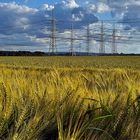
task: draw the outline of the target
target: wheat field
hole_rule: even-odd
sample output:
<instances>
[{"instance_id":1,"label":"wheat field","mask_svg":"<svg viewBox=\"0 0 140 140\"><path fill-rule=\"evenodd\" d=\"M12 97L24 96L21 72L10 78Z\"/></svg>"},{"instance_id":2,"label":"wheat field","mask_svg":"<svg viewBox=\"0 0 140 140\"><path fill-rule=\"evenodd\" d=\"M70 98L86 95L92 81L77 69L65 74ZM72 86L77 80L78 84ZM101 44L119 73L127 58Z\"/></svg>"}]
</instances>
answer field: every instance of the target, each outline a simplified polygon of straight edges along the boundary
<instances>
[{"instance_id":1,"label":"wheat field","mask_svg":"<svg viewBox=\"0 0 140 140\"><path fill-rule=\"evenodd\" d=\"M0 57L0 140L140 140L140 61L140 57Z\"/></svg>"}]
</instances>

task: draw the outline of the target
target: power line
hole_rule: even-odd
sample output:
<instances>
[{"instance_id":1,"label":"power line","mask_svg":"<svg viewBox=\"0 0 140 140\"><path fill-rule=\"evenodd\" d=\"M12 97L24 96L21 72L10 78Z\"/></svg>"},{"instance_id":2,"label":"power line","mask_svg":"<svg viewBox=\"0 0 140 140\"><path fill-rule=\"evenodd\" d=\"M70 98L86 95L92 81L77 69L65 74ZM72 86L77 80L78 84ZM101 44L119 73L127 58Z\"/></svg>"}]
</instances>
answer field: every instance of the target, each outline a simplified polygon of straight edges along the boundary
<instances>
[{"instance_id":1,"label":"power line","mask_svg":"<svg viewBox=\"0 0 140 140\"><path fill-rule=\"evenodd\" d=\"M87 54L88 56L90 49L89 51L90 41L90 32L89 23L87 26L87 38L86 42L87 46L86 47Z\"/></svg>"},{"instance_id":2,"label":"power line","mask_svg":"<svg viewBox=\"0 0 140 140\"><path fill-rule=\"evenodd\" d=\"M115 24L114 27L112 34L112 54L117 54L117 50L116 41L116 33Z\"/></svg>"},{"instance_id":3,"label":"power line","mask_svg":"<svg viewBox=\"0 0 140 140\"><path fill-rule=\"evenodd\" d=\"M101 40L100 44L99 53L104 54L105 52L104 39L104 29L103 20L101 23Z\"/></svg>"},{"instance_id":4,"label":"power line","mask_svg":"<svg viewBox=\"0 0 140 140\"><path fill-rule=\"evenodd\" d=\"M41 19L43 20L38 20L34 22L24 23L22 21L21 25L15 25L17 26L13 25L4 25L4 27L0 26L1 29L16 28L26 26L30 26L38 24L41 25L43 22L46 26L46 22L47 23L51 24L52 19ZM117 24L122 23L139 23L140 22L140 18L137 18L133 19L124 19L123 21L121 20L122 21L116 20L104 20L100 21L100 20L93 22L95 21L89 21L89 23L94 24L95 22L95 24L103 21L104 23L108 21L108 22L112 23L112 21L117 21L114 23L119 23ZM71 22L75 23L79 23L79 22L72 20L65 20L57 19L56 21L55 19L56 24L60 22L61 23L66 23L70 24ZM87 24L87 21L81 21L81 23L82 23L85 24L83 23Z\"/></svg>"},{"instance_id":5,"label":"power line","mask_svg":"<svg viewBox=\"0 0 140 140\"><path fill-rule=\"evenodd\" d=\"M74 55L73 52L74 39L73 26L73 22L71 22L71 36L70 41L71 43L70 52L72 56Z\"/></svg>"},{"instance_id":6,"label":"power line","mask_svg":"<svg viewBox=\"0 0 140 140\"><path fill-rule=\"evenodd\" d=\"M52 17L51 24L52 26L51 31L50 44L49 52L53 53L53 55L56 51L56 40L55 33L56 29L55 24L54 12L52 9Z\"/></svg>"},{"instance_id":7,"label":"power line","mask_svg":"<svg viewBox=\"0 0 140 140\"><path fill-rule=\"evenodd\" d=\"M105 27L104 21L101 22L101 26L99 27L96 26L96 30L94 26L93 29L90 28L90 21L89 23L85 23L87 24L86 28L78 29L74 28L76 23L75 21L69 21L69 23L68 23L70 27L69 32L70 35L67 37L65 35L65 32L63 32L64 36L60 36L60 29L57 30L56 27L60 21L61 24L64 21L62 20L56 20L54 16L54 11L52 11L52 18L50 19L45 19L47 20L42 23L42 22L35 23L38 25L39 24L38 28L41 29L42 29L46 28L45 22L49 24L47 28L48 31L47 33L43 33L42 31L42 36L39 38L45 39L43 38L50 39L50 46L49 48L45 47L52 53L55 53L57 49L56 48L56 41L61 41L62 44L64 44L64 42L67 42L67 44L69 39L70 45L69 47L65 47L59 46L58 49L62 49L62 48L71 50L70 51L71 55L74 55L74 48L81 48L81 42L79 47L74 46L74 41L83 42L86 44L86 49L87 55L90 51L90 42L91 40L95 40L96 42L100 43L99 52L100 53L102 54L105 53L105 48L106 44L104 43L112 43L112 53L117 53L117 43L125 44L129 43L127 42L129 41L137 43L140 43L139 39L131 39L129 38L133 36L125 35L117 35L117 31L122 31L121 29L117 29L115 26L113 29L110 27ZM19 41L15 43L13 42L7 42L7 45L17 45L26 46L22 43L29 43L29 45L33 42L28 42L34 40L17 40ZM18 26L15 27L10 29L11 33L15 28L15 31ZM5 39L8 41L8 40L12 40L3 37L3 38L2 42ZM9 29L4 29L3 27L3 31L9 31ZM36 30L35 30L30 33L36 33ZM100 33L96 33L95 31L99 31L100 29ZM86 31L86 34L85 36L84 34L85 32L82 31ZM112 31L112 35L107 33L111 33ZM131 23L132 21L127 20ZM64 28L64 31L68 29L66 29ZM34 25L32 28L35 27ZM40 27L43 26L45 27ZM38 38L40 37L35 37ZM77 33L76 31L77 29Z\"/></svg>"}]
</instances>

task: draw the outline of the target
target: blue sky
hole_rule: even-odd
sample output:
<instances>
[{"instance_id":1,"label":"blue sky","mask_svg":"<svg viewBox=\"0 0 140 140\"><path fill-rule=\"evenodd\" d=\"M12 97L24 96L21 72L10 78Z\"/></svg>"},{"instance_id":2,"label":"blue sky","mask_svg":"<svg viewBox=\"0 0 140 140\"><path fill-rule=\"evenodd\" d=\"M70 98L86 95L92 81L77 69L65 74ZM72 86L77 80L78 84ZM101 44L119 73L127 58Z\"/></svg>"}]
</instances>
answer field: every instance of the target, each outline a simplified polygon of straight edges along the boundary
<instances>
[{"instance_id":1,"label":"blue sky","mask_svg":"<svg viewBox=\"0 0 140 140\"><path fill-rule=\"evenodd\" d=\"M104 26L104 31L106 36L104 36L105 40L106 52L111 52L111 38L113 26L112 20L114 20L116 25L116 39L118 50L118 52L129 53L140 53L140 32L139 34L140 28L140 2L136 0L99 0L51 0L13 0L0 0L0 50L15 50L44 51L48 51L50 40L48 36L50 36L50 26L46 21L51 18L51 11L54 7L55 14L55 18L58 20L68 21L71 20L76 21L74 26L75 30L75 38L83 38L83 41L74 41L75 48L81 44L82 44L81 51L85 51L86 42L84 37L86 33L85 30L89 20L90 22L91 35L97 37L91 39L90 46L90 50L93 52L98 52L100 44L99 40L100 28L101 26L100 21L105 19ZM62 22L57 24L57 36L65 37L70 38L70 23ZM58 38L57 43L58 49L65 51L70 47L70 42L65 40L61 41ZM117 23L117 21L122 21L122 23ZM64 47L67 46L67 48Z\"/></svg>"},{"instance_id":2,"label":"blue sky","mask_svg":"<svg viewBox=\"0 0 140 140\"><path fill-rule=\"evenodd\" d=\"M27 5L31 7L38 7L45 3L49 4L53 4L52 5L56 3L56 2L60 2L60 0L28 0L28 2L26 2Z\"/></svg>"},{"instance_id":3,"label":"blue sky","mask_svg":"<svg viewBox=\"0 0 140 140\"><path fill-rule=\"evenodd\" d=\"M56 4L54 3L59 2L62 0L0 0L0 2L6 2L4 3L11 2L15 2L19 4L25 4L29 6L30 7L36 7L36 8L44 4L44 3L51 4Z\"/></svg>"}]
</instances>

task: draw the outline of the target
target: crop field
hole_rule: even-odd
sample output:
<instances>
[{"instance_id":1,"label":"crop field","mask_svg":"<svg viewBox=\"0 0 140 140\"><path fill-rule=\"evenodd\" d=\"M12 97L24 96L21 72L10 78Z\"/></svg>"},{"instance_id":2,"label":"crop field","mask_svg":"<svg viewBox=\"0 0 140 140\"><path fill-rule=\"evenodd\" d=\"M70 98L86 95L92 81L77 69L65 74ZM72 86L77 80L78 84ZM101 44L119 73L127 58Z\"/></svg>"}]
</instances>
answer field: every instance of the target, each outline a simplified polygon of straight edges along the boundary
<instances>
[{"instance_id":1,"label":"crop field","mask_svg":"<svg viewBox=\"0 0 140 140\"><path fill-rule=\"evenodd\" d=\"M140 69L140 57L136 56L131 57L115 56L117 57L111 56L107 56L99 57L101 56L90 57L86 56L78 57L59 57L55 56L57 57L0 57L0 67L13 67L36 68L34 67L41 68L63 68L91 68L110 69L119 68L136 69Z\"/></svg>"},{"instance_id":2,"label":"crop field","mask_svg":"<svg viewBox=\"0 0 140 140\"><path fill-rule=\"evenodd\" d=\"M111 57L104 56L106 57L0 57L0 140L140 140L140 57Z\"/></svg>"}]
</instances>

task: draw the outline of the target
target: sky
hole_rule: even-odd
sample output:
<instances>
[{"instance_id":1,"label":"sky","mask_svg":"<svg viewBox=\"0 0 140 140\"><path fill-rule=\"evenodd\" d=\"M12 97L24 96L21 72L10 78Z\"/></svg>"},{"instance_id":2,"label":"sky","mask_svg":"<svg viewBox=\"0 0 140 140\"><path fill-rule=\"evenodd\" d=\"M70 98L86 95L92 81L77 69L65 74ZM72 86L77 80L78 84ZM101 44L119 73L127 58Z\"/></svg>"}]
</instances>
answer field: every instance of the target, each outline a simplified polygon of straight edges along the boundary
<instances>
[{"instance_id":1,"label":"sky","mask_svg":"<svg viewBox=\"0 0 140 140\"><path fill-rule=\"evenodd\" d=\"M71 33L70 31L71 25L70 21L74 21L74 36L75 40L74 43L74 47L75 51L86 51L86 39L87 31L86 29L89 24L90 32L90 52L99 52L101 37L101 21L103 21L104 35L104 43L107 53L111 53L112 41L112 32L115 27L115 39L117 48L119 53L140 53L140 13L140 0L76 0L13 0L0 0L0 50L7 51L48 51L50 46L51 25L50 22L52 12L52 8L54 11L54 15L57 22L56 25L56 41L57 51L69 51L70 45L70 40L67 39L71 37Z\"/></svg>"}]
</instances>

